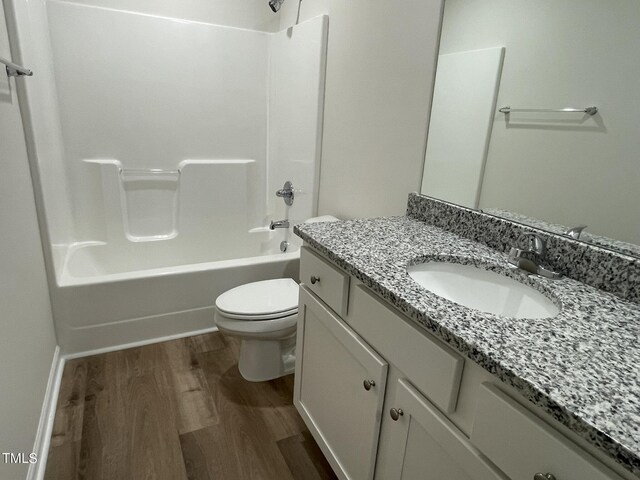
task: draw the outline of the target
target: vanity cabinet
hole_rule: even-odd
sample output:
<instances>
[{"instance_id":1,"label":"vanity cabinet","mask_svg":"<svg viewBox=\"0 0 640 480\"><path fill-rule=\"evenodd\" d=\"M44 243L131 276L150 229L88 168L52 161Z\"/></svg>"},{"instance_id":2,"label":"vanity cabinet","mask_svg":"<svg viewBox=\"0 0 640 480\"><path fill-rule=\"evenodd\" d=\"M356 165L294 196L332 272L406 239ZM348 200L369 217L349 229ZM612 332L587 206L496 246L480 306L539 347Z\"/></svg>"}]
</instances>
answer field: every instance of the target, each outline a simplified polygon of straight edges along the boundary
<instances>
[{"instance_id":1,"label":"vanity cabinet","mask_svg":"<svg viewBox=\"0 0 640 480\"><path fill-rule=\"evenodd\" d=\"M595 457L598 453L589 453L547 423L546 414L534 414L532 405L528 409L505 393L509 388L479 366L463 358L460 353L422 329L340 269L304 246L301 256L301 282L297 338L294 404L339 478L355 480L377 479L382 480L528 480L548 478L559 480L620 480L633 477L617 468L620 477Z\"/></svg>"}]
</instances>

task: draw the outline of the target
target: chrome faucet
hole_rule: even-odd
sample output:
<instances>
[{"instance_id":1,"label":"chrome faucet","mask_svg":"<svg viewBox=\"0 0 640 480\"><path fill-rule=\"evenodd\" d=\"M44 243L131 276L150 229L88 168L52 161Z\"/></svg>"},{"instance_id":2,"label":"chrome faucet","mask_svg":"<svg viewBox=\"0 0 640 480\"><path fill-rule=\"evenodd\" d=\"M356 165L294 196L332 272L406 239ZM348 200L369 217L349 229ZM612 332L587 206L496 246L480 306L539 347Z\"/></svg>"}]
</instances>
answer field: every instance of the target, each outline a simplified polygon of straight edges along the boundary
<instances>
[{"instance_id":1,"label":"chrome faucet","mask_svg":"<svg viewBox=\"0 0 640 480\"><path fill-rule=\"evenodd\" d=\"M287 218L286 220L276 221L271 221L270 224L270 230L273 230L277 228L289 228L290 224Z\"/></svg>"},{"instance_id":2,"label":"chrome faucet","mask_svg":"<svg viewBox=\"0 0 640 480\"><path fill-rule=\"evenodd\" d=\"M564 231L564 234L574 239L579 239L583 230L587 228L587 225L580 225L575 227L569 228L568 229Z\"/></svg>"},{"instance_id":3,"label":"chrome faucet","mask_svg":"<svg viewBox=\"0 0 640 480\"><path fill-rule=\"evenodd\" d=\"M546 252L546 245L544 239L535 233L529 232L525 232L518 238L517 242L518 246L511 248L509 253L508 262L512 265L527 272L539 275L546 278L555 279L561 278L563 275L544 265L544 261ZM526 248L519 248L519 247L525 239L527 244Z\"/></svg>"}]
</instances>

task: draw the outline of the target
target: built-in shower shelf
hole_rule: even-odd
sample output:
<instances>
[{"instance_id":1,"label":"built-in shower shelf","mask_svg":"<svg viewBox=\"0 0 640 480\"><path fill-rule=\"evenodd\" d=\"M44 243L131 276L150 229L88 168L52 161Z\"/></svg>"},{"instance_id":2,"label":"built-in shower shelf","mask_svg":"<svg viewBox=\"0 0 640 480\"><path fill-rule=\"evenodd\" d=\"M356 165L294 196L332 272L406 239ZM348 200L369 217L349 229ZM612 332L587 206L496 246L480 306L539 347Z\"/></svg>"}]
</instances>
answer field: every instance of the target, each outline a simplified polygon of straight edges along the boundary
<instances>
[{"instance_id":1,"label":"built-in shower shelf","mask_svg":"<svg viewBox=\"0 0 640 480\"><path fill-rule=\"evenodd\" d=\"M101 179L108 239L110 243L126 240L130 242L150 242L174 239L180 234L193 236L216 233L224 229L227 233L235 230L243 232L247 230L249 203L254 193L250 186L255 160L251 159L201 159L180 161L176 168L126 168L118 159L84 160L87 164L99 166ZM225 224L211 223L210 219L225 217Z\"/></svg>"},{"instance_id":2,"label":"built-in shower shelf","mask_svg":"<svg viewBox=\"0 0 640 480\"><path fill-rule=\"evenodd\" d=\"M170 239L178 236L178 213L180 174L180 170L148 169L131 169L119 168L121 196L121 201L125 223L125 234L130 241L153 241Z\"/></svg>"}]
</instances>

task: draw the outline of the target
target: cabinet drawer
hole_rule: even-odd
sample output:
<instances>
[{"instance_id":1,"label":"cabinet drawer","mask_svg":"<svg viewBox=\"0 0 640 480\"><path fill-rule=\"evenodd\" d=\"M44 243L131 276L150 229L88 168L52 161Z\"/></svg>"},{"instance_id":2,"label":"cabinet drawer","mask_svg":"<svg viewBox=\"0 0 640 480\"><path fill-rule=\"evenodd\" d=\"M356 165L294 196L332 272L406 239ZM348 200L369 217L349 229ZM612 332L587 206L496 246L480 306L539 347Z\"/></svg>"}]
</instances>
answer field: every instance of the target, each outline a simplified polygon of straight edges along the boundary
<instances>
[{"instance_id":1,"label":"cabinet drawer","mask_svg":"<svg viewBox=\"0 0 640 480\"><path fill-rule=\"evenodd\" d=\"M363 286L359 285L352 292L353 297L349 317L349 324L386 359L404 373L419 390L433 403L446 413L455 411L461 379L464 360L462 356L418 327L410 324L406 319L389 308Z\"/></svg>"},{"instance_id":2,"label":"cabinet drawer","mask_svg":"<svg viewBox=\"0 0 640 480\"><path fill-rule=\"evenodd\" d=\"M300 272L300 280L308 288L317 295L335 311L341 316L345 316L347 312L347 307L349 283L350 278L349 275L341 271L313 252L307 247L301 247Z\"/></svg>"},{"instance_id":3,"label":"cabinet drawer","mask_svg":"<svg viewBox=\"0 0 640 480\"><path fill-rule=\"evenodd\" d=\"M536 473L552 474L559 480L621 480L619 476L593 458L572 442L501 391L496 386L486 383L480 387L474 423L471 435L472 442L505 473L514 480L532 480Z\"/></svg>"}]
</instances>

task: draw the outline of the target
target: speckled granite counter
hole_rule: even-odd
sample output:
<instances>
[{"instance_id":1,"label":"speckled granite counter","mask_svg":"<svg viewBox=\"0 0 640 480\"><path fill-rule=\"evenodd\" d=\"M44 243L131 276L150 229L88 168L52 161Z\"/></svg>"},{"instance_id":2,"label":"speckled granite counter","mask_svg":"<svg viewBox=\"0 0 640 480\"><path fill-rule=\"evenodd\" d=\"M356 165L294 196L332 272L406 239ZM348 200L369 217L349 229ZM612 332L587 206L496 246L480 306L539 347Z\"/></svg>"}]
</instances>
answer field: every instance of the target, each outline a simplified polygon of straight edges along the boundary
<instances>
[{"instance_id":1,"label":"speckled granite counter","mask_svg":"<svg viewBox=\"0 0 640 480\"><path fill-rule=\"evenodd\" d=\"M550 280L524 274L508 267L506 254L410 217L389 217L332 223L304 224L295 227L295 232L313 248L354 276L416 322L519 391L532 402L640 477L640 306L571 279ZM422 288L409 277L406 271L407 265L431 259L449 259L454 257L461 263L472 263L513 277L551 297L562 309L556 318L528 320L500 317L466 308L437 296Z\"/></svg>"}]
</instances>

